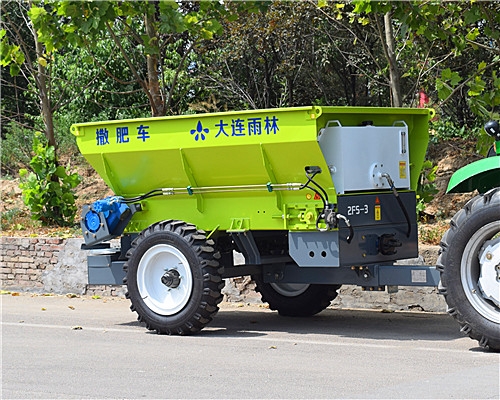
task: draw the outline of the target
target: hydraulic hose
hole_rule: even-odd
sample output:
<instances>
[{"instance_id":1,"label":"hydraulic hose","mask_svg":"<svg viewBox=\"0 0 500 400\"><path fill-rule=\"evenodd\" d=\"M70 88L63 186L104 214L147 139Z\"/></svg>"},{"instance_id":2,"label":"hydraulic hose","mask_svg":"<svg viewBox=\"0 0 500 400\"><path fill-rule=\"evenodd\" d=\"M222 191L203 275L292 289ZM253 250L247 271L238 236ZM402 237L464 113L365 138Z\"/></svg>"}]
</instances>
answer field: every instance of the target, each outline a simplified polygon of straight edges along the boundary
<instances>
[{"instance_id":1,"label":"hydraulic hose","mask_svg":"<svg viewBox=\"0 0 500 400\"><path fill-rule=\"evenodd\" d=\"M397 200L399 205L402 210L406 220L408 226L408 230L406 236L409 237L411 232L411 224L409 215L406 208L403 203L395 187L394 182L388 173L384 173L380 175L386 179L393 193Z\"/></svg>"}]
</instances>

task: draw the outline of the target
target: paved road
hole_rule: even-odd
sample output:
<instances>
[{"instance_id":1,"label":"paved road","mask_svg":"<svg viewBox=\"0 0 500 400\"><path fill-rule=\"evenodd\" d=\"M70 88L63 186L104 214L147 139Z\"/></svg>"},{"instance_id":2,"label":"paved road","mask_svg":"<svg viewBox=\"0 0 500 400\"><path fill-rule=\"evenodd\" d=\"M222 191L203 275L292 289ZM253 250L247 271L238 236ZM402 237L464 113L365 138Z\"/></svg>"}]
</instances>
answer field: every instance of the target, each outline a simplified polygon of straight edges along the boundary
<instances>
[{"instance_id":1,"label":"paved road","mask_svg":"<svg viewBox=\"0 0 500 400\"><path fill-rule=\"evenodd\" d=\"M23 294L19 296L2 295L2 398L79 398L212 398L473 398L499 399L499 354L484 352L471 340L461 336L454 321L446 315L417 313L386 313L365 311L327 310L316 317L305 319L282 318L262 307L225 304L211 325L194 337L163 336L149 333L137 323L125 299L103 299L31 296Z\"/></svg>"}]
</instances>

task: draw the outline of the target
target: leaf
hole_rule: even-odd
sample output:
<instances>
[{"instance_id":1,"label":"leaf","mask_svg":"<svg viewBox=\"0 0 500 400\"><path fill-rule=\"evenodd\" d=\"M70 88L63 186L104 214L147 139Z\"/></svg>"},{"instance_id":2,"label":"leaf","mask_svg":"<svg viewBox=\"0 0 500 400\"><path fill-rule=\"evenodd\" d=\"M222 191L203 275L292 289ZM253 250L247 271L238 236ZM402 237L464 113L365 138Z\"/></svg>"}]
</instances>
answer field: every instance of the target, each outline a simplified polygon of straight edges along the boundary
<instances>
[{"instance_id":1,"label":"leaf","mask_svg":"<svg viewBox=\"0 0 500 400\"><path fill-rule=\"evenodd\" d=\"M467 33L466 38L471 41L473 41L478 37L480 33L478 28L475 28L473 29Z\"/></svg>"},{"instance_id":2,"label":"leaf","mask_svg":"<svg viewBox=\"0 0 500 400\"><path fill-rule=\"evenodd\" d=\"M476 76L474 80L474 81L469 84L469 88L468 95L472 97L478 96L482 94L484 91L486 87L486 83L480 76Z\"/></svg>"},{"instance_id":3,"label":"leaf","mask_svg":"<svg viewBox=\"0 0 500 400\"><path fill-rule=\"evenodd\" d=\"M466 11L465 12L463 16L464 17L464 21L466 25L469 25L478 21L482 18L482 17L478 8L476 7L472 7Z\"/></svg>"},{"instance_id":4,"label":"leaf","mask_svg":"<svg viewBox=\"0 0 500 400\"><path fill-rule=\"evenodd\" d=\"M43 66L43 67L47 67L47 62L45 58L43 57L39 57L38 60L39 64Z\"/></svg>"},{"instance_id":5,"label":"leaf","mask_svg":"<svg viewBox=\"0 0 500 400\"><path fill-rule=\"evenodd\" d=\"M46 10L45 9L40 7L32 6L28 12L28 15L33 22L37 21L39 19L47 14Z\"/></svg>"}]
</instances>

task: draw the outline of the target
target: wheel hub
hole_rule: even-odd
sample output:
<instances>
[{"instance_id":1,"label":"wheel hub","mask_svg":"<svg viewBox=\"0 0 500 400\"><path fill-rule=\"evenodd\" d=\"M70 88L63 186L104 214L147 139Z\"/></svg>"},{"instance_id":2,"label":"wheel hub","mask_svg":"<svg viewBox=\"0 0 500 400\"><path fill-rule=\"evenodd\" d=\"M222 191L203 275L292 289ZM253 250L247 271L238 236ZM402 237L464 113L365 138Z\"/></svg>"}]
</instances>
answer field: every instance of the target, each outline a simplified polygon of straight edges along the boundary
<instances>
[{"instance_id":1,"label":"wheel hub","mask_svg":"<svg viewBox=\"0 0 500 400\"><path fill-rule=\"evenodd\" d=\"M271 283L271 285L274 289L275 291L284 296L289 297L294 297L299 295L303 293L308 289L310 285L308 284L302 284L280 283Z\"/></svg>"},{"instance_id":2,"label":"wheel hub","mask_svg":"<svg viewBox=\"0 0 500 400\"><path fill-rule=\"evenodd\" d=\"M171 289L177 288L180 284L180 275L178 271L174 269L169 269L171 270L166 271L161 278L161 282L167 287Z\"/></svg>"},{"instance_id":3,"label":"wheel hub","mask_svg":"<svg viewBox=\"0 0 500 400\"><path fill-rule=\"evenodd\" d=\"M478 281L479 287L484 297L490 300L500 307L500 238L486 242L479 254L479 260L481 268L480 276Z\"/></svg>"}]
</instances>

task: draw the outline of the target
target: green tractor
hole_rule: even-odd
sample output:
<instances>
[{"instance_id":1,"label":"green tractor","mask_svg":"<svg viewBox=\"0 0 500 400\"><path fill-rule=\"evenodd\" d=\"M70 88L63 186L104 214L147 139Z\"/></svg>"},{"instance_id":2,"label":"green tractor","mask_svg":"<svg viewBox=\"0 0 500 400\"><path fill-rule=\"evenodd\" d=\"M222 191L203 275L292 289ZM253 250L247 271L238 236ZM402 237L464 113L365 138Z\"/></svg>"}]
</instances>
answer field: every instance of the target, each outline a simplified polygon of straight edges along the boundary
<instances>
[{"instance_id":1,"label":"green tractor","mask_svg":"<svg viewBox=\"0 0 500 400\"><path fill-rule=\"evenodd\" d=\"M477 190L480 194L469 201L465 205L451 220L450 227L443 237L441 243L441 253L436 266L442 275L438 290L445 296L448 307L447 311L459 322L462 331L473 339L478 340L480 345L495 350L500 350L500 177L500 130L498 121L490 121L485 126L485 131L495 139L495 144L489 152L488 157L470 164L456 171L450 180L447 193L462 193Z\"/></svg>"}]
</instances>

